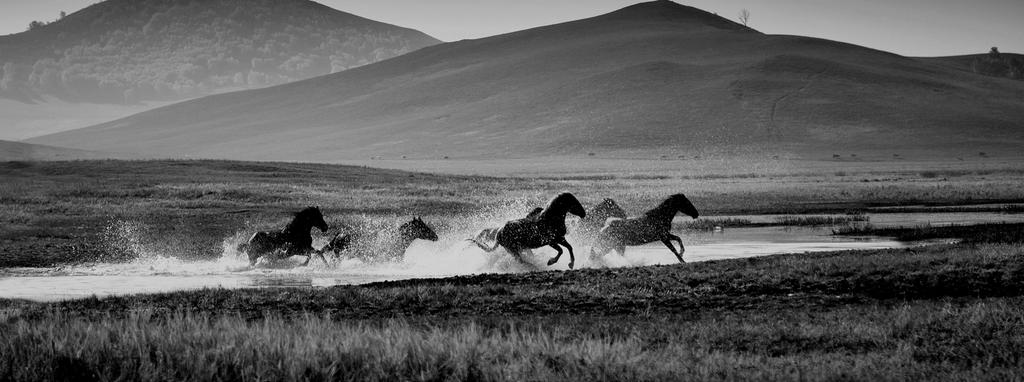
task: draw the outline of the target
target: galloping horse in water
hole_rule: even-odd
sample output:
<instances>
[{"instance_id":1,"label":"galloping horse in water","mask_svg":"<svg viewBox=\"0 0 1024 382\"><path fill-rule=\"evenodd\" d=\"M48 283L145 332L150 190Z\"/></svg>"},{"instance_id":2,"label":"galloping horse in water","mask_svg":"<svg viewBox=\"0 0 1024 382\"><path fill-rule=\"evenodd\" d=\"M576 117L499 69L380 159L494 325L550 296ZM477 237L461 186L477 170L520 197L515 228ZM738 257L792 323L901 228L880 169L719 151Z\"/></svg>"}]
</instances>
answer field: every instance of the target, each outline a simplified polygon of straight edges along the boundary
<instances>
[{"instance_id":1,"label":"galloping horse in water","mask_svg":"<svg viewBox=\"0 0 1024 382\"><path fill-rule=\"evenodd\" d=\"M586 216L586 212L578 200L571 193L562 193L550 201L546 207L539 214L529 217L508 222L495 232L495 242L493 246L489 247L483 244L476 239L468 239L486 252L492 252L500 246L504 248L520 262L527 263L522 257L523 252L531 253L533 249L549 245L557 251L557 255L548 261L548 265L552 265L557 262L563 252L561 247L565 247L569 252L570 258L569 269L574 267L574 255L572 246L564 239L567 229L565 225L565 217L567 213L571 213L582 218Z\"/></svg>"},{"instance_id":2,"label":"galloping horse in water","mask_svg":"<svg viewBox=\"0 0 1024 382\"><path fill-rule=\"evenodd\" d=\"M361 259L365 262L380 261L397 261L401 260L409 246L417 239L437 241L438 237L434 230L430 227L419 217L415 217L410 221L403 224L396 229L379 231L376 235L368 235L364 233L340 234L334 237L320 252L333 251L337 257L350 248L354 257Z\"/></svg>"},{"instance_id":3,"label":"galloping horse in water","mask_svg":"<svg viewBox=\"0 0 1024 382\"><path fill-rule=\"evenodd\" d=\"M685 249L680 238L670 232L672 221L675 215L680 212L690 216L695 219L700 215L689 200L682 194L676 194L671 196L655 208L648 211L642 216L630 219L610 219L600 231L591 251L592 256L603 255L614 248L620 255L624 255L626 246L636 246L657 241L661 241L670 249L680 262L684 262L682 255ZM678 251L674 248L672 241L678 242L680 247Z\"/></svg>"},{"instance_id":4,"label":"galloping horse in water","mask_svg":"<svg viewBox=\"0 0 1024 382\"><path fill-rule=\"evenodd\" d=\"M576 233L590 240L597 235L599 231L606 223L609 218L614 218L625 219L627 216L626 212L611 198L606 198L597 205L593 207L587 217L581 220Z\"/></svg>"},{"instance_id":5,"label":"galloping horse in water","mask_svg":"<svg viewBox=\"0 0 1024 382\"><path fill-rule=\"evenodd\" d=\"M319 207L308 207L295 214L292 221L281 231L263 231L257 232L245 243L238 245L237 250L248 255L250 266L254 265L260 257L266 257L278 260L293 256L308 256L303 265L307 265L314 254L323 257L321 253L312 247L311 229L315 227L326 233L328 226L324 220Z\"/></svg>"}]
</instances>

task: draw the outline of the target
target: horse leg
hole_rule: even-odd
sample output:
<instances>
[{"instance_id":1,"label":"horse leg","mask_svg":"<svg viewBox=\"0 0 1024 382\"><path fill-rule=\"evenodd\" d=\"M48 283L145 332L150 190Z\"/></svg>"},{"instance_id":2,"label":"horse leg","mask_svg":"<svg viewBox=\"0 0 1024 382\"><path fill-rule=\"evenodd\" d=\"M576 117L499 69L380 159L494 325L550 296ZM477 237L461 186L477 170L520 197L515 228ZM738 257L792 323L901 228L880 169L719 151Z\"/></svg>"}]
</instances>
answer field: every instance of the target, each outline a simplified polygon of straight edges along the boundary
<instances>
[{"instance_id":1,"label":"horse leg","mask_svg":"<svg viewBox=\"0 0 1024 382\"><path fill-rule=\"evenodd\" d=\"M263 254L260 248L253 248L253 246L249 246L246 253L247 253L249 259L249 263L250 267L255 266L258 260Z\"/></svg>"},{"instance_id":2,"label":"horse leg","mask_svg":"<svg viewBox=\"0 0 1024 382\"><path fill-rule=\"evenodd\" d=\"M329 264L328 263L328 262L324 256L323 253L323 251L317 251L316 254L321 258L325 265Z\"/></svg>"},{"instance_id":3,"label":"horse leg","mask_svg":"<svg viewBox=\"0 0 1024 382\"><path fill-rule=\"evenodd\" d=\"M554 264L559 260L561 255L562 255L563 251L559 246L558 243L553 243L549 245L557 251L557 254L548 261L546 264L550 266Z\"/></svg>"},{"instance_id":4,"label":"horse leg","mask_svg":"<svg viewBox=\"0 0 1024 382\"><path fill-rule=\"evenodd\" d=\"M615 250L621 257L624 257L625 256L625 252L626 246L623 244L618 244L620 245L616 245Z\"/></svg>"},{"instance_id":5,"label":"horse leg","mask_svg":"<svg viewBox=\"0 0 1024 382\"><path fill-rule=\"evenodd\" d=\"M676 241L679 245L679 253L682 254L685 252L685 248L681 239L681 238L675 235L671 234L668 235L669 239Z\"/></svg>"},{"instance_id":6,"label":"horse leg","mask_svg":"<svg viewBox=\"0 0 1024 382\"><path fill-rule=\"evenodd\" d=\"M325 265L328 264L326 259L323 255L321 251L314 251L316 250L306 253L307 258L302 264L302 266L307 266L308 264L311 260L314 255L318 255L323 261Z\"/></svg>"},{"instance_id":7,"label":"horse leg","mask_svg":"<svg viewBox=\"0 0 1024 382\"><path fill-rule=\"evenodd\" d=\"M564 247L568 250L570 257L570 261L568 265L570 269L574 269L574 263L575 261L573 248L567 241L563 236L558 243L559 244Z\"/></svg>"},{"instance_id":8,"label":"horse leg","mask_svg":"<svg viewBox=\"0 0 1024 382\"><path fill-rule=\"evenodd\" d=\"M672 244L671 239L667 238L660 240L668 247L681 263L685 263L680 252L678 252Z\"/></svg>"},{"instance_id":9,"label":"horse leg","mask_svg":"<svg viewBox=\"0 0 1024 382\"><path fill-rule=\"evenodd\" d=\"M599 257L603 257L610 249L606 247L602 247L598 251L599 246L595 245L590 248L590 260L592 261L596 261Z\"/></svg>"},{"instance_id":10,"label":"horse leg","mask_svg":"<svg viewBox=\"0 0 1024 382\"><path fill-rule=\"evenodd\" d=\"M533 254L531 249L527 248L521 248L523 249L515 248L506 248L519 262L529 268L534 270L538 270L537 266L527 261L523 257L523 253L531 257Z\"/></svg>"},{"instance_id":11,"label":"horse leg","mask_svg":"<svg viewBox=\"0 0 1024 382\"><path fill-rule=\"evenodd\" d=\"M598 257L602 257L615 247L609 242L610 240L604 235L599 234L598 232L598 236L594 239L592 244L590 247L590 257L592 260Z\"/></svg>"}]
</instances>

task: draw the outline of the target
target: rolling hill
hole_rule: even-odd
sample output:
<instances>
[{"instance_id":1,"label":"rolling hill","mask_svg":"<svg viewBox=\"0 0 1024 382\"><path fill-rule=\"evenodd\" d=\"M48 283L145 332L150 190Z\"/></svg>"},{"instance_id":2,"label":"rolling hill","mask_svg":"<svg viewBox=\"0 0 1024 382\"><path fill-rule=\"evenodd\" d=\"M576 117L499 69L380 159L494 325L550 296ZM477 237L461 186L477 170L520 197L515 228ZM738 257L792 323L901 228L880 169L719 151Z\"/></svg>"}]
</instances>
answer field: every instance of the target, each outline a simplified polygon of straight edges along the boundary
<instances>
[{"instance_id":1,"label":"rolling hill","mask_svg":"<svg viewBox=\"0 0 1024 382\"><path fill-rule=\"evenodd\" d=\"M0 139L22 139L95 124L141 112L163 104L223 92L265 87L309 78L371 63L435 44L439 41L420 32L374 21L333 9L308 0L106 0L47 24L35 22L29 31L0 37L0 103L11 104L10 108L0 104L0 114L5 116L6 126L0 125Z\"/></svg>"},{"instance_id":2,"label":"rolling hill","mask_svg":"<svg viewBox=\"0 0 1024 382\"><path fill-rule=\"evenodd\" d=\"M133 103L141 100L190 98L230 90L264 87L313 77L363 65L399 55L440 42L420 32L374 21L336 10L308 0L108 0L93 5L48 24L41 24L22 33L0 37L0 64L3 68L0 95L29 100L40 94L91 102Z\"/></svg>"},{"instance_id":3,"label":"rolling hill","mask_svg":"<svg viewBox=\"0 0 1024 382\"><path fill-rule=\"evenodd\" d=\"M67 101L49 96L42 96L40 100L28 104L17 100L0 98L0 115L3 122L0 122L0 140L22 140L27 138L81 128L125 117L158 107L175 103L170 101L155 101L128 105L122 104L101 104Z\"/></svg>"},{"instance_id":4,"label":"rolling hill","mask_svg":"<svg viewBox=\"0 0 1024 382\"><path fill-rule=\"evenodd\" d=\"M154 155L270 160L332 161L373 157L442 158L500 158L565 155L755 155L820 156L835 152L882 156L906 153L930 157L946 157L980 151L1016 153L1024 142L1024 82L978 75L944 65L833 41L798 36L766 35L698 9L663 0L639 4L597 17L486 38L437 45L371 65L275 87L217 95L164 107L88 128L36 138L33 142L95 150L144 152Z\"/></svg>"},{"instance_id":5,"label":"rolling hill","mask_svg":"<svg viewBox=\"0 0 1024 382\"><path fill-rule=\"evenodd\" d=\"M0 161L42 161L65 160L94 159L132 159L139 158L139 155L106 153L72 149L0 140Z\"/></svg>"}]
</instances>

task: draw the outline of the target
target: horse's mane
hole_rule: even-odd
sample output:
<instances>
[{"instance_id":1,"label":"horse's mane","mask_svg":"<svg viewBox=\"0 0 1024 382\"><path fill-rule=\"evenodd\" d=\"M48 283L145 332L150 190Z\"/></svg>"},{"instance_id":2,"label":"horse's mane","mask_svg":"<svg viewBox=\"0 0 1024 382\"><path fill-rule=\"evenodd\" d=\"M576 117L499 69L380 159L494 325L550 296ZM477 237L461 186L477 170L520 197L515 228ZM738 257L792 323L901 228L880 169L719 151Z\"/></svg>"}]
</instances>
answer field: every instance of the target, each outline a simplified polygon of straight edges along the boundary
<instances>
[{"instance_id":1,"label":"horse's mane","mask_svg":"<svg viewBox=\"0 0 1024 382\"><path fill-rule=\"evenodd\" d=\"M295 213L294 217L288 224L285 229L286 232L290 232L298 228L297 225L313 216L320 215L322 218L322 214L319 207L311 206L305 208L299 212Z\"/></svg>"},{"instance_id":2,"label":"horse's mane","mask_svg":"<svg viewBox=\"0 0 1024 382\"><path fill-rule=\"evenodd\" d=\"M537 218L544 210L543 208L537 207L532 210L526 215L526 218L529 219Z\"/></svg>"},{"instance_id":3,"label":"horse's mane","mask_svg":"<svg viewBox=\"0 0 1024 382\"><path fill-rule=\"evenodd\" d=\"M644 215L648 217L662 215L668 213L674 214L674 206L676 202L678 196L681 196L683 194L675 194L670 196L663 201L657 206L652 209L647 211Z\"/></svg>"},{"instance_id":4,"label":"horse's mane","mask_svg":"<svg viewBox=\"0 0 1024 382\"><path fill-rule=\"evenodd\" d=\"M595 216L605 213L611 216L622 215L621 218L626 216L625 212L614 200L610 198L606 198L595 207L593 212Z\"/></svg>"},{"instance_id":5,"label":"horse's mane","mask_svg":"<svg viewBox=\"0 0 1024 382\"><path fill-rule=\"evenodd\" d=\"M311 206L307 207L295 214L296 217L305 217L312 214L316 213L317 214L322 214L319 208L320 207Z\"/></svg>"},{"instance_id":6,"label":"horse's mane","mask_svg":"<svg viewBox=\"0 0 1024 382\"><path fill-rule=\"evenodd\" d=\"M436 232L434 232L434 229L419 217L416 217L411 220L402 224L398 227L397 232L399 235L414 234L418 231L422 230L431 233L436 237Z\"/></svg>"},{"instance_id":7,"label":"horse's mane","mask_svg":"<svg viewBox=\"0 0 1024 382\"><path fill-rule=\"evenodd\" d=\"M685 195L680 193L681 194L673 194L667 198L656 207L644 213L644 215L649 217L664 214L674 214L677 209L683 207L679 204L683 202L689 202Z\"/></svg>"},{"instance_id":8,"label":"horse's mane","mask_svg":"<svg viewBox=\"0 0 1024 382\"><path fill-rule=\"evenodd\" d=\"M559 206L565 207L565 211L569 211L568 206L562 206L568 202L573 201L578 205L579 201L570 193L566 192L558 195L550 200L549 202L540 214L539 213L538 219L544 219L548 217L554 207Z\"/></svg>"},{"instance_id":9,"label":"horse's mane","mask_svg":"<svg viewBox=\"0 0 1024 382\"><path fill-rule=\"evenodd\" d=\"M397 231L400 234L404 232L405 230L412 229L417 223L418 222L422 223L422 221L418 218L414 218L398 226Z\"/></svg>"}]
</instances>

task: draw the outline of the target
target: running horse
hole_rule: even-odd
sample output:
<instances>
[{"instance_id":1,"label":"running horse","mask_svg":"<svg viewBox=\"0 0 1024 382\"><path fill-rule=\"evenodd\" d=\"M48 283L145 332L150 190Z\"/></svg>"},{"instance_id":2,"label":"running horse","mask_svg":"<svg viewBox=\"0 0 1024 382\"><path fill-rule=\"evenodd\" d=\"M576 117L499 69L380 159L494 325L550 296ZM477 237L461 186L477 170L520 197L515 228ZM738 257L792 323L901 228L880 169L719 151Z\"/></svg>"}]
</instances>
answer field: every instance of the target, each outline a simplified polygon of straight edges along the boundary
<instances>
[{"instance_id":1,"label":"running horse","mask_svg":"<svg viewBox=\"0 0 1024 382\"><path fill-rule=\"evenodd\" d=\"M320 252L332 251L337 257L347 250L351 250L353 256L366 262L381 261L398 261L402 259L406 251L415 240L437 241L439 239L435 231L418 216L394 229L380 231L375 235L369 235L360 233L336 235Z\"/></svg>"},{"instance_id":2,"label":"running horse","mask_svg":"<svg viewBox=\"0 0 1024 382\"><path fill-rule=\"evenodd\" d=\"M482 243L477 238L468 239L486 252L492 252L499 247L503 247L520 262L528 264L522 257L523 252L532 253L532 249L549 246L557 250L557 255L548 261L548 265L554 265L563 253L562 246L568 250L570 256L569 269L574 267L574 255L572 246L566 241L565 237L567 230L564 219L569 212L584 219L586 212L576 197L569 193L562 193L551 200L545 208L538 214L519 219L506 222L494 235L495 241L494 245L489 247Z\"/></svg>"},{"instance_id":3,"label":"running horse","mask_svg":"<svg viewBox=\"0 0 1024 382\"><path fill-rule=\"evenodd\" d=\"M326 233L328 228L319 207L308 207L295 214L291 222L281 231L258 231L245 243L240 244L237 248L239 252L246 253L249 259L250 266L254 265L261 256L275 260L279 260L293 256L307 256L306 261L301 265L307 265L314 254L323 258L322 252L317 250L312 247L311 229L315 227Z\"/></svg>"},{"instance_id":4,"label":"running horse","mask_svg":"<svg viewBox=\"0 0 1024 382\"><path fill-rule=\"evenodd\" d=\"M600 230L606 223L609 218L613 218L624 219L628 217L626 213L612 198L606 198L591 209L587 217L581 220L578 226L577 234L587 239L592 239L597 235Z\"/></svg>"},{"instance_id":5,"label":"running horse","mask_svg":"<svg viewBox=\"0 0 1024 382\"><path fill-rule=\"evenodd\" d=\"M680 238L670 232L674 216L678 213L683 213L690 216L694 219L698 218L699 213L690 201L682 194L676 194L671 196L655 208L648 211L640 217L628 219L610 219L599 232L596 240L591 249L591 257L602 256L614 248L620 255L624 255L626 246L637 246L657 241L661 241L668 247L681 263L684 262L682 255L685 249ZM671 241L679 242L679 248L677 252Z\"/></svg>"}]
</instances>

